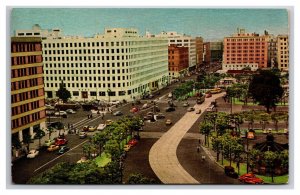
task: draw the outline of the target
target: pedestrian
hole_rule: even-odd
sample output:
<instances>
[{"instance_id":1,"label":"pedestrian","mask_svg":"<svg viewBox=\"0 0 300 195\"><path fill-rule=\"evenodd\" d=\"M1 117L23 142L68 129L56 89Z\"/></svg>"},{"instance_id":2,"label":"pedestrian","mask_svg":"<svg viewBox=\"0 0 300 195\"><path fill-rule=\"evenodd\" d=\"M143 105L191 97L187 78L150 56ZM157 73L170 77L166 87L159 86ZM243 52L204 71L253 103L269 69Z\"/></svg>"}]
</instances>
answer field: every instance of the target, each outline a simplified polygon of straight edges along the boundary
<instances>
[{"instance_id":1,"label":"pedestrian","mask_svg":"<svg viewBox=\"0 0 300 195\"><path fill-rule=\"evenodd\" d=\"M87 116L89 120L90 116L90 115L88 114Z\"/></svg>"},{"instance_id":2,"label":"pedestrian","mask_svg":"<svg viewBox=\"0 0 300 195\"><path fill-rule=\"evenodd\" d=\"M70 124L68 122L68 129L70 129Z\"/></svg>"},{"instance_id":3,"label":"pedestrian","mask_svg":"<svg viewBox=\"0 0 300 195\"><path fill-rule=\"evenodd\" d=\"M92 119L92 114L90 114L90 118Z\"/></svg>"},{"instance_id":4,"label":"pedestrian","mask_svg":"<svg viewBox=\"0 0 300 195\"><path fill-rule=\"evenodd\" d=\"M197 146L197 151L199 154L200 150L200 146Z\"/></svg>"},{"instance_id":5,"label":"pedestrian","mask_svg":"<svg viewBox=\"0 0 300 195\"><path fill-rule=\"evenodd\" d=\"M199 144L200 146L201 144L201 139L198 140Z\"/></svg>"},{"instance_id":6,"label":"pedestrian","mask_svg":"<svg viewBox=\"0 0 300 195\"><path fill-rule=\"evenodd\" d=\"M101 119L102 117L102 121L104 118L104 114L103 112Z\"/></svg>"}]
</instances>

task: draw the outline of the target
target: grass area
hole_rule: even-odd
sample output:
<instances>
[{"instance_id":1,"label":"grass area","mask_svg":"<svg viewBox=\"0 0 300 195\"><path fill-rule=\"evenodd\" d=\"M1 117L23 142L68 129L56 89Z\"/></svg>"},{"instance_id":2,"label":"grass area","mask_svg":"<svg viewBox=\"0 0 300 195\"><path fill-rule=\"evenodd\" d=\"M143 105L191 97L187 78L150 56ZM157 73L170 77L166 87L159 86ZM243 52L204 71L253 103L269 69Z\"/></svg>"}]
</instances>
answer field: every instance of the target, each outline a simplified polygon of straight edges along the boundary
<instances>
[{"instance_id":1,"label":"grass area","mask_svg":"<svg viewBox=\"0 0 300 195\"><path fill-rule=\"evenodd\" d=\"M289 176L288 175L276 176L274 178L274 183L272 181L272 177L261 175L257 175L256 173L256 176L264 180L264 183L278 184L284 184L288 183ZM240 170L239 175L243 175L243 174L247 173L247 167L246 163L240 163ZM223 161L223 165L220 163L222 163L221 159L217 162L222 166L229 166L230 162L228 160L224 159ZM231 166L234 167L235 171L238 172L238 170L235 162L233 162L232 161Z\"/></svg>"},{"instance_id":2,"label":"grass area","mask_svg":"<svg viewBox=\"0 0 300 195\"><path fill-rule=\"evenodd\" d=\"M272 131L272 134L281 134L285 133L284 130L285 129L278 129L278 133L276 130L272 129L271 133ZM261 129L254 129L256 134L264 134L264 131ZM241 132L246 131L248 130L246 129L241 129ZM265 131L268 133L268 130Z\"/></svg>"},{"instance_id":3,"label":"grass area","mask_svg":"<svg viewBox=\"0 0 300 195\"><path fill-rule=\"evenodd\" d=\"M244 105L244 102L241 101L237 98L233 98L233 104L236 105ZM287 106L290 105L286 102L285 104L281 104L281 102L280 102L275 105L277 106ZM249 106L258 105L256 102L256 104L252 102L248 102L247 105Z\"/></svg>"},{"instance_id":4,"label":"grass area","mask_svg":"<svg viewBox=\"0 0 300 195\"><path fill-rule=\"evenodd\" d=\"M110 161L111 163L111 158L110 154L108 154L104 152L102 154L94 159L96 163L99 167L105 167Z\"/></svg>"}]
</instances>

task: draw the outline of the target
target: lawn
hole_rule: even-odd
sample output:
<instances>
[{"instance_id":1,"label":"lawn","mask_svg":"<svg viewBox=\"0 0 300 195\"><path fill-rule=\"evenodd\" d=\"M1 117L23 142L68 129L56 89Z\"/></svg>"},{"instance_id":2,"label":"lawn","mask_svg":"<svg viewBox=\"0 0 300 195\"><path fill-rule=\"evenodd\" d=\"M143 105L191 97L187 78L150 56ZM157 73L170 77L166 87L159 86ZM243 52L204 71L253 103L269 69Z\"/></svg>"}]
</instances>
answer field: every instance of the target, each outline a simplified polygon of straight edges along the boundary
<instances>
[{"instance_id":1,"label":"lawn","mask_svg":"<svg viewBox=\"0 0 300 195\"><path fill-rule=\"evenodd\" d=\"M274 177L274 183L272 181L272 177L261 175L255 175L258 177L264 180L264 183L276 184L284 184L288 183L289 176L287 175L278 176ZM247 168L246 163L240 163L240 171L239 175L243 175L244 174L248 171L246 171ZM230 162L228 160L224 159L223 164L224 162L223 166L221 163L223 162L220 160L218 161L218 165L219 164L224 167L225 166L229 166ZM232 162L231 166L234 167L235 171L238 172L238 170L236 164L237 163Z\"/></svg>"},{"instance_id":2,"label":"lawn","mask_svg":"<svg viewBox=\"0 0 300 195\"><path fill-rule=\"evenodd\" d=\"M244 102L241 101L237 98L233 98L233 104L238 105L244 105ZM280 102L275 104L277 105L275 106L288 106L289 105L287 101L285 104L283 104ZM247 104L248 106L259 105L257 103L249 102Z\"/></svg>"}]
</instances>

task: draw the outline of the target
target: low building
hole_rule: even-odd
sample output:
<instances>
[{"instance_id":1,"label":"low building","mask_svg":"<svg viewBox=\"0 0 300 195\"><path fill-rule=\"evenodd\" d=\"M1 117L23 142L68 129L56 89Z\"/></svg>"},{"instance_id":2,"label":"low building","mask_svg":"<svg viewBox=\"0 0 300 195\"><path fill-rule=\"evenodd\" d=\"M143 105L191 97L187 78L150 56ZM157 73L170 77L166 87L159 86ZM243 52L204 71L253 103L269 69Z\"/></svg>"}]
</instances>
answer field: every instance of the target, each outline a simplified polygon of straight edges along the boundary
<instances>
[{"instance_id":1,"label":"low building","mask_svg":"<svg viewBox=\"0 0 300 195\"><path fill-rule=\"evenodd\" d=\"M171 79L174 79L179 78L185 75L188 71L189 63L188 48L186 47L181 47L174 45L172 45L168 47L168 51L169 55L168 57L169 63L169 75Z\"/></svg>"}]
</instances>

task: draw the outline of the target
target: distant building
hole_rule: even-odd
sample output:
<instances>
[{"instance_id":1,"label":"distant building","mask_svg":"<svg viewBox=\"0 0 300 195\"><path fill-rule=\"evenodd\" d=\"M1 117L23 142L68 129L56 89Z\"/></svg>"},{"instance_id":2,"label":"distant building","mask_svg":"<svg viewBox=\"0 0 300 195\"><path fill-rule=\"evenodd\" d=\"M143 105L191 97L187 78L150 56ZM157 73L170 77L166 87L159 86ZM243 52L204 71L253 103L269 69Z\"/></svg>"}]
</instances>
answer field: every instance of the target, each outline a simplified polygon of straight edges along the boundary
<instances>
[{"instance_id":1,"label":"distant building","mask_svg":"<svg viewBox=\"0 0 300 195\"><path fill-rule=\"evenodd\" d=\"M267 36L268 40L268 63L267 67L273 68L271 67L277 67L278 62L277 61L277 37L276 37L273 35L269 35Z\"/></svg>"},{"instance_id":2,"label":"distant building","mask_svg":"<svg viewBox=\"0 0 300 195\"><path fill-rule=\"evenodd\" d=\"M43 73L41 37L12 37L11 40L11 131L13 139L17 139L21 142L26 134L33 137L35 130L39 128L45 128L45 103L44 88Z\"/></svg>"},{"instance_id":3,"label":"distant building","mask_svg":"<svg viewBox=\"0 0 300 195\"><path fill-rule=\"evenodd\" d=\"M168 59L169 63L169 76L172 78L178 78L182 76L186 73L187 73L189 65L189 57L188 48L186 47L180 47L176 45L172 45L168 47L168 51L169 55Z\"/></svg>"},{"instance_id":4,"label":"distant building","mask_svg":"<svg viewBox=\"0 0 300 195\"><path fill-rule=\"evenodd\" d=\"M45 89L47 98L56 98L56 92L59 88L59 85L63 80L67 89L71 92L72 100L133 100L140 97L146 92L152 92L165 86L168 81L168 41L166 38L152 37L143 37L139 36L137 30L132 28L106 28L104 34L98 34L91 38L75 37L63 37L60 39L43 39L43 57L45 73Z\"/></svg>"},{"instance_id":5,"label":"distant building","mask_svg":"<svg viewBox=\"0 0 300 195\"><path fill-rule=\"evenodd\" d=\"M277 38L277 55L278 69L285 71L288 71L289 69L289 39L288 35L278 35Z\"/></svg>"},{"instance_id":6,"label":"distant building","mask_svg":"<svg viewBox=\"0 0 300 195\"><path fill-rule=\"evenodd\" d=\"M49 38L57 39L55 38L59 39L62 38L62 33L60 29L53 29L49 30L45 29L41 29L40 25L36 24L31 28L33 29L25 30L16 30L15 35L17 37L41 37L43 39L47 39L45 38L51 39Z\"/></svg>"},{"instance_id":7,"label":"distant building","mask_svg":"<svg viewBox=\"0 0 300 195\"><path fill-rule=\"evenodd\" d=\"M220 62L222 61L223 49L223 43L221 41L217 42L216 41L214 42L205 42L204 45L204 50L203 55L204 53L204 58L205 64L209 64L213 63Z\"/></svg>"},{"instance_id":8,"label":"distant building","mask_svg":"<svg viewBox=\"0 0 300 195\"><path fill-rule=\"evenodd\" d=\"M195 38L196 44L196 63L197 67L201 66L203 63L203 38L201 37L197 37Z\"/></svg>"},{"instance_id":9,"label":"distant building","mask_svg":"<svg viewBox=\"0 0 300 195\"><path fill-rule=\"evenodd\" d=\"M244 29L238 29L238 33L233 35L229 37L224 37L224 49L223 56L222 69L227 70L240 70L246 67L252 68L250 70L255 70L258 68L266 68L268 60L268 41L266 35L261 35L254 33L246 33Z\"/></svg>"},{"instance_id":10,"label":"distant building","mask_svg":"<svg viewBox=\"0 0 300 195\"><path fill-rule=\"evenodd\" d=\"M146 34L147 37L156 37L167 38L168 40L168 45L174 45L186 47L189 49L189 70L195 70L196 68L197 63L196 44L196 39L188 35L183 34L179 34L176 32L161 32L161 33L157 35L153 35L148 32ZM198 44L201 44L201 39L198 38Z\"/></svg>"}]
</instances>

